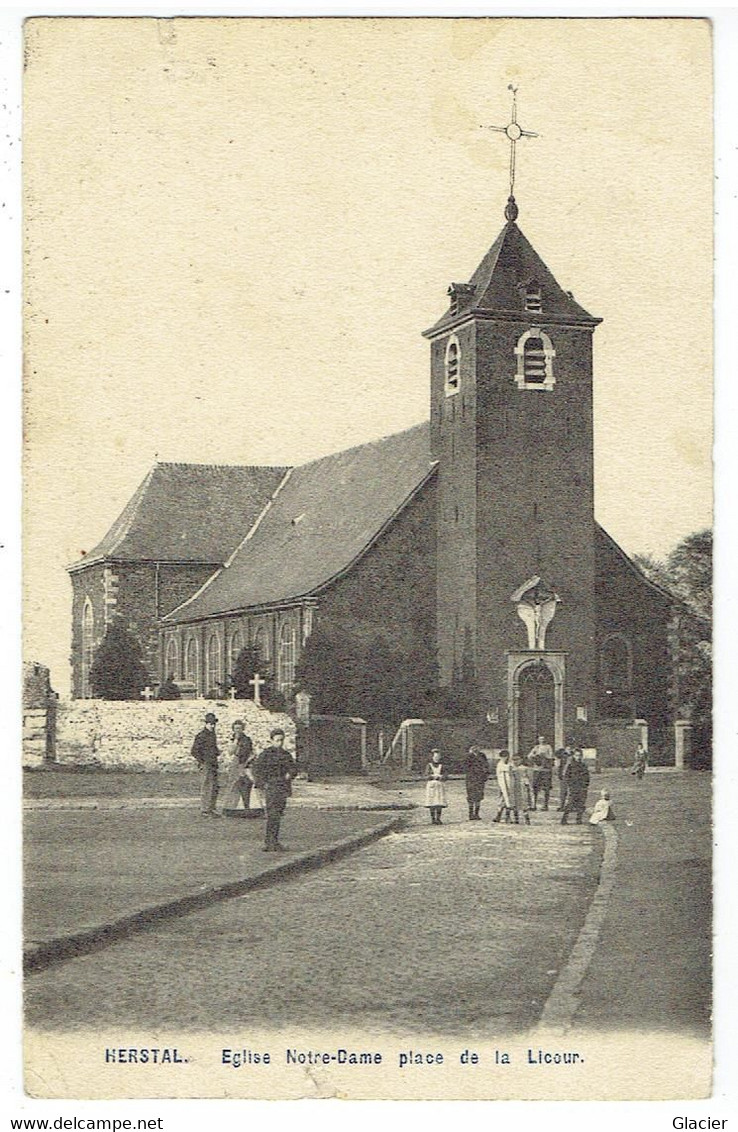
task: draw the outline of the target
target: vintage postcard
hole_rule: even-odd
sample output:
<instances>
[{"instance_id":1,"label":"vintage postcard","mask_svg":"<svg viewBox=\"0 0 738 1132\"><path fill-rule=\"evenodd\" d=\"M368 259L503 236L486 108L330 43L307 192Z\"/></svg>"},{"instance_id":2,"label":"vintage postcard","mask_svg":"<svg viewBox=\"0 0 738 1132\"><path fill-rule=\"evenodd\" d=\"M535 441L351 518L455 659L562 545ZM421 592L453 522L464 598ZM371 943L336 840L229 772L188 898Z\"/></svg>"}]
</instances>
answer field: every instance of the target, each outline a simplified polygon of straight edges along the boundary
<instances>
[{"instance_id":1,"label":"vintage postcard","mask_svg":"<svg viewBox=\"0 0 738 1132\"><path fill-rule=\"evenodd\" d=\"M26 1093L41 1098L696 1100L712 1091L712 35L702 18L36 18L24 32L24 1052Z\"/></svg>"}]
</instances>

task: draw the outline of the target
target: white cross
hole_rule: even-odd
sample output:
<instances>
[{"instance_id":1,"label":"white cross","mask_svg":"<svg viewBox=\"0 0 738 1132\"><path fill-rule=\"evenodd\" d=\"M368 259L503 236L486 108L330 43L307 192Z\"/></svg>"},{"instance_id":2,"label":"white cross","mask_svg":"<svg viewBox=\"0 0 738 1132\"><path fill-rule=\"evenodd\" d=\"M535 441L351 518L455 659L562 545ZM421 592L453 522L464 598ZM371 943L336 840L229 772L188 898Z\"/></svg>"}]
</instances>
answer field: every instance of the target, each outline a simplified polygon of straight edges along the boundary
<instances>
[{"instance_id":1,"label":"white cross","mask_svg":"<svg viewBox=\"0 0 738 1132\"><path fill-rule=\"evenodd\" d=\"M255 673L254 678L249 681L249 685L254 688L254 695L253 699L256 706L261 706L260 691L261 687L267 682L257 673Z\"/></svg>"},{"instance_id":2,"label":"white cross","mask_svg":"<svg viewBox=\"0 0 738 1132\"><path fill-rule=\"evenodd\" d=\"M155 694L151 688L148 685L141 693L141 695L146 701L150 701L154 696Z\"/></svg>"},{"instance_id":3,"label":"white cross","mask_svg":"<svg viewBox=\"0 0 738 1132\"><path fill-rule=\"evenodd\" d=\"M237 695L237 690L235 687L231 687L231 688L228 693L229 697L232 701L234 701Z\"/></svg>"}]
</instances>

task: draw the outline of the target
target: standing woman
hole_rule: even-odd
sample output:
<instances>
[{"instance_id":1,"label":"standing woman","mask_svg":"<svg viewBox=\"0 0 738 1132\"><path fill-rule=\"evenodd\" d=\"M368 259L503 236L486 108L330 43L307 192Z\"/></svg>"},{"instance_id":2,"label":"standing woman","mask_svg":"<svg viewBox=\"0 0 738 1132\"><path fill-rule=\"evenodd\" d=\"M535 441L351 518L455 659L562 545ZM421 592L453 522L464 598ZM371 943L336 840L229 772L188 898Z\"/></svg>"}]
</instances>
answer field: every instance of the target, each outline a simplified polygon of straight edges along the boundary
<instances>
[{"instance_id":1,"label":"standing woman","mask_svg":"<svg viewBox=\"0 0 738 1132\"><path fill-rule=\"evenodd\" d=\"M230 768L227 799L224 803L223 813L229 816L237 816L239 799L243 803L244 811L247 815L250 808L250 797L253 783L248 773L248 769L254 758L253 744L249 736L245 734L244 720L238 719L232 723L232 734L229 746L229 754L232 760Z\"/></svg>"},{"instance_id":2,"label":"standing woman","mask_svg":"<svg viewBox=\"0 0 738 1132\"><path fill-rule=\"evenodd\" d=\"M500 822L504 812L506 822L510 823L511 801L511 784L512 768L510 762L510 752L506 749L502 749L499 754L496 766L496 778L500 792L498 810L493 822Z\"/></svg>"},{"instance_id":3,"label":"standing woman","mask_svg":"<svg viewBox=\"0 0 738 1132\"><path fill-rule=\"evenodd\" d=\"M440 751L434 747L431 751L431 757L426 769L426 779L427 777L425 804L429 810L432 824L442 824L441 817L441 810L447 806L447 800L445 784L447 776L441 757Z\"/></svg>"},{"instance_id":4,"label":"standing woman","mask_svg":"<svg viewBox=\"0 0 738 1132\"><path fill-rule=\"evenodd\" d=\"M477 746L470 746L466 763L466 789L470 821L480 820L480 810L481 802L484 797L486 780L489 776L489 768L486 756Z\"/></svg>"}]
</instances>

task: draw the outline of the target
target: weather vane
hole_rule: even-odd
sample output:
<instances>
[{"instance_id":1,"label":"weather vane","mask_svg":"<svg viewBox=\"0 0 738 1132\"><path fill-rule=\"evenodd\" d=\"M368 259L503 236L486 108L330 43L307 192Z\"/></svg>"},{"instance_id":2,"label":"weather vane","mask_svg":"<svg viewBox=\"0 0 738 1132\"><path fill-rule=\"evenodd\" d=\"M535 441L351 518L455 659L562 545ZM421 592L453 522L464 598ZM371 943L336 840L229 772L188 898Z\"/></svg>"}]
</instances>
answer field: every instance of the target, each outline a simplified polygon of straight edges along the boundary
<instances>
[{"instance_id":1,"label":"weather vane","mask_svg":"<svg viewBox=\"0 0 738 1132\"><path fill-rule=\"evenodd\" d=\"M511 120L507 126L485 126L481 127L497 132L504 133L510 142L510 193L505 211L505 215L508 220L513 221L517 218L518 210L514 195L515 166L516 156L516 144L523 137L538 137L539 135L531 131L523 130L517 122L517 109L516 96L518 88L511 83L507 87L512 93L512 101Z\"/></svg>"}]
</instances>

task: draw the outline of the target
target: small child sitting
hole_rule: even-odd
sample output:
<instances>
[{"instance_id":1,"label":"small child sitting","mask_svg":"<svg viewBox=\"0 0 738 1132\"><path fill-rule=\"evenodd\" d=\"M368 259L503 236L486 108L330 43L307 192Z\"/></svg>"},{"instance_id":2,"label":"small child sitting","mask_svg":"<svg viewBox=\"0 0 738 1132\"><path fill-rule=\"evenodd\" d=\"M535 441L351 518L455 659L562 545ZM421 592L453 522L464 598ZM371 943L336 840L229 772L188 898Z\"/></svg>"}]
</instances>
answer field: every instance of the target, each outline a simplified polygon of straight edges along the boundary
<instances>
[{"instance_id":1,"label":"small child sitting","mask_svg":"<svg viewBox=\"0 0 738 1132\"><path fill-rule=\"evenodd\" d=\"M610 796L608 791L603 789L600 793L600 796L593 809L590 819L590 824L598 824L603 821L615 821L615 815L610 802Z\"/></svg>"}]
</instances>

